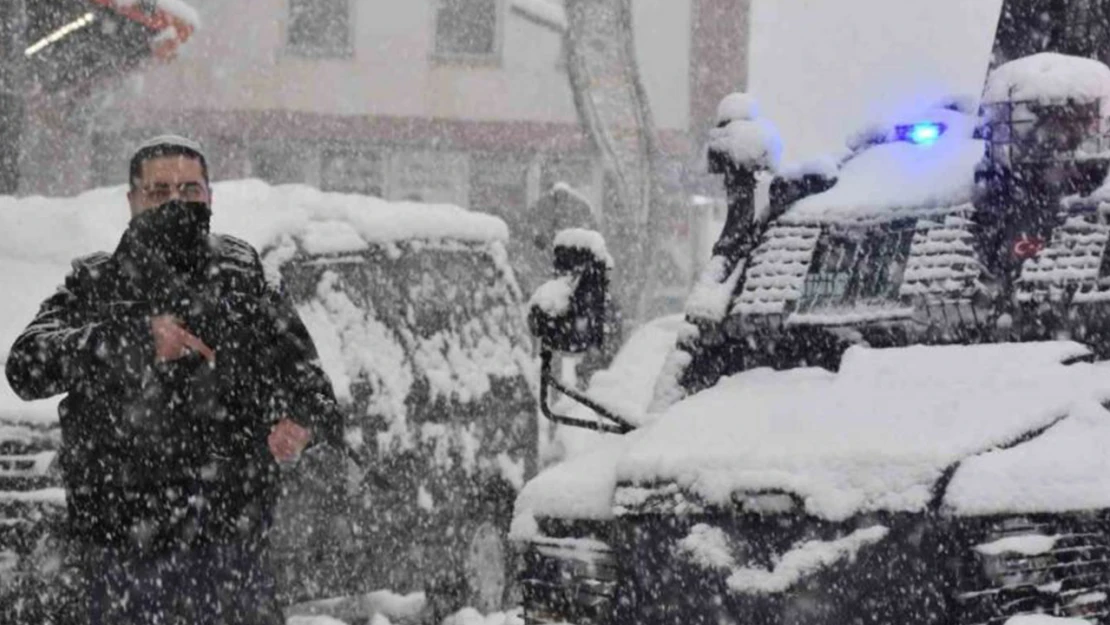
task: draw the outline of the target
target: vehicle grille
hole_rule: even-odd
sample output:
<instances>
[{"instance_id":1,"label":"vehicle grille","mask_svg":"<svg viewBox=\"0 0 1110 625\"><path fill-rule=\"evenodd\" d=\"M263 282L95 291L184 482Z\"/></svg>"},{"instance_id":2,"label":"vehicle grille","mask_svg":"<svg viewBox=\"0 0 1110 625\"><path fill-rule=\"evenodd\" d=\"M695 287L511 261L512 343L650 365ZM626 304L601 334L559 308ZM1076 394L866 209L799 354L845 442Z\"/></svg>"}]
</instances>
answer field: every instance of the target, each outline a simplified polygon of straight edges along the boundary
<instances>
[{"instance_id":1,"label":"vehicle grille","mask_svg":"<svg viewBox=\"0 0 1110 625\"><path fill-rule=\"evenodd\" d=\"M573 622L579 625L597 625L608 623L615 604L617 580L617 566L609 547L600 541L580 538L538 538L530 542L524 554L524 572L522 580L525 622L530 624Z\"/></svg>"},{"instance_id":2,"label":"vehicle grille","mask_svg":"<svg viewBox=\"0 0 1110 625\"><path fill-rule=\"evenodd\" d=\"M1069 515L1038 519L1028 518L1010 518L989 523L974 544L968 574L964 575L957 601L962 625L1002 625L1013 616L1032 614L1082 618L1101 624L1110 623L1110 526L1105 516L1089 515L1080 517Z\"/></svg>"}]
</instances>

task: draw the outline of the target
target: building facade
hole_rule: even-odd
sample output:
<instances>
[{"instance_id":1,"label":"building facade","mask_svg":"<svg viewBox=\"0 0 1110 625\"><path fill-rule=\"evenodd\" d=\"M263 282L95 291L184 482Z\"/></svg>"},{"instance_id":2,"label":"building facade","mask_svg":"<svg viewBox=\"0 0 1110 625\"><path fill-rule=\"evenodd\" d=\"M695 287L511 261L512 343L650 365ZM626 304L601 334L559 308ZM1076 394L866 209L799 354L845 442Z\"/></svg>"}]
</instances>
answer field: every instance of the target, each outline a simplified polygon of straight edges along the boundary
<instances>
[{"instance_id":1,"label":"building facade","mask_svg":"<svg viewBox=\"0 0 1110 625\"><path fill-rule=\"evenodd\" d=\"M94 162L85 187L124 182L127 147L144 135L169 130L195 135L210 148L215 178L258 177L274 183L305 182L324 189L455 204L500 214L529 204L556 181L566 181L601 205L603 180L587 137L581 132L564 62L562 35L530 3L517 0L416 0L383 5L369 0L254 0L248 3L192 0L204 23L174 63L149 67L97 95L90 124ZM665 151L681 164L692 159L692 132L702 133L719 95L711 90L727 92L742 87L744 57L729 53L746 49L746 32L733 35L733 50L705 49L696 29L726 25L719 15L732 13L744 0L633 0L635 26L642 75Z\"/></svg>"},{"instance_id":2,"label":"building facade","mask_svg":"<svg viewBox=\"0 0 1110 625\"><path fill-rule=\"evenodd\" d=\"M193 136L206 144L214 180L256 177L272 183L307 183L325 190L368 194L395 200L446 202L504 217L511 225L558 181L568 183L602 213L606 202L605 177L600 159L580 124L566 66L562 0L413 0L386 3L373 0L187 0L200 16L201 25L171 63L149 63L69 104L64 115L33 120L37 133L25 142L18 194L63 195L126 182L126 161L133 145L145 137L170 131ZM723 192L716 181L685 192L702 174L701 146L720 97L746 86L749 0L631 0L637 58L666 161L665 180L680 211L696 210L683 197ZM668 244L675 259L662 282L679 284L668 297L679 301L695 271L693 228L684 213L672 226L678 238Z\"/></svg>"}]
</instances>

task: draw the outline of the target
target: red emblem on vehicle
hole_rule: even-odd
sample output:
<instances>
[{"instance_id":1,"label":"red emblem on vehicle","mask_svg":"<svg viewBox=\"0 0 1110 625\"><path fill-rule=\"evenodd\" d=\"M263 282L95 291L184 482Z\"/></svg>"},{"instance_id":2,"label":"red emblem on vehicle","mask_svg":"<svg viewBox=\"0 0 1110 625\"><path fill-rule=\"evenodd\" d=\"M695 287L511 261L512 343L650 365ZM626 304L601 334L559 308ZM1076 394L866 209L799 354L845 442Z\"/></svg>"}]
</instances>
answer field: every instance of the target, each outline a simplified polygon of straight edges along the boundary
<instances>
[{"instance_id":1,"label":"red emblem on vehicle","mask_svg":"<svg viewBox=\"0 0 1110 625\"><path fill-rule=\"evenodd\" d=\"M1041 239L1037 237L1032 237L1023 234L1013 243L1012 250L1015 257L1024 260L1032 258L1038 255L1045 247L1045 242Z\"/></svg>"}]
</instances>

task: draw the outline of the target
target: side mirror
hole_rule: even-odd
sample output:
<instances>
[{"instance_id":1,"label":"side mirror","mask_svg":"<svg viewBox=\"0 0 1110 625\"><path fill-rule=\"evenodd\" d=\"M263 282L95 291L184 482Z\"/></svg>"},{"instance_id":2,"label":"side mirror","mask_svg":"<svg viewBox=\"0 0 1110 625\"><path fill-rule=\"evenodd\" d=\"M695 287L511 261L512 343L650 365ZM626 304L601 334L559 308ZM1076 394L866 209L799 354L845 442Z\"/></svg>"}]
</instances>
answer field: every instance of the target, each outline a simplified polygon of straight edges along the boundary
<instances>
[{"instance_id":1,"label":"side mirror","mask_svg":"<svg viewBox=\"0 0 1110 625\"><path fill-rule=\"evenodd\" d=\"M608 289L612 260L606 250L604 240L600 234L591 230L570 229L559 232L555 238L554 259L555 278L540 286L530 299L529 325L532 334L539 338L544 348L565 353L579 353L602 346L605 339L607 321L610 304Z\"/></svg>"},{"instance_id":2,"label":"side mirror","mask_svg":"<svg viewBox=\"0 0 1110 625\"><path fill-rule=\"evenodd\" d=\"M554 262L555 278L540 286L530 299L529 325L532 333L541 343L540 406L545 416L554 422L599 431L624 434L635 428L631 422L574 389L562 383L554 373L552 365L554 352L579 353L602 346L605 339L610 302L608 290L608 273L613 264L600 234L590 230L571 229L561 231L555 236ZM548 398L551 387L598 414L599 420L586 420L554 413L549 406Z\"/></svg>"}]
</instances>

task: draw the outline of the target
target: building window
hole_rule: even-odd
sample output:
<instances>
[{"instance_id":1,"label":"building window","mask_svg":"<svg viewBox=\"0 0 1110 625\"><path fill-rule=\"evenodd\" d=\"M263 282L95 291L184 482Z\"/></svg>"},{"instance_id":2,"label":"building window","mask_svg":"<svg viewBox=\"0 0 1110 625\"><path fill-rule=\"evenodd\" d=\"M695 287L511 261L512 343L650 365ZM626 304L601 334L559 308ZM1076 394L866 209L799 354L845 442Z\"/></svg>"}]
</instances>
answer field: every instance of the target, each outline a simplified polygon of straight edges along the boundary
<instances>
[{"instance_id":1,"label":"building window","mask_svg":"<svg viewBox=\"0 0 1110 625\"><path fill-rule=\"evenodd\" d=\"M825 233L818 242L805 282L799 310L805 312L818 308L850 306L871 303L886 303L897 299L914 234L914 221L906 221L879 228L859 229Z\"/></svg>"},{"instance_id":2,"label":"building window","mask_svg":"<svg viewBox=\"0 0 1110 625\"><path fill-rule=\"evenodd\" d=\"M378 197L383 197L384 182L383 161L381 154L373 150L345 149L327 149L322 153L321 172L321 190L347 193L355 193Z\"/></svg>"},{"instance_id":3,"label":"building window","mask_svg":"<svg viewBox=\"0 0 1110 625\"><path fill-rule=\"evenodd\" d=\"M496 60L500 54L501 9L499 0L438 0L435 19L435 57L447 60L470 60L487 61Z\"/></svg>"},{"instance_id":4,"label":"building window","mask_svg":"<svg viewBox=\"0 0 1110 625\"><path fill-rule=\"evenodd\" d=\"M351 16L351 0L289 0L289 16L287 36L288 49L294 54L313 57L346 57L352 55Z\"/></svg>"}]
</instances>

